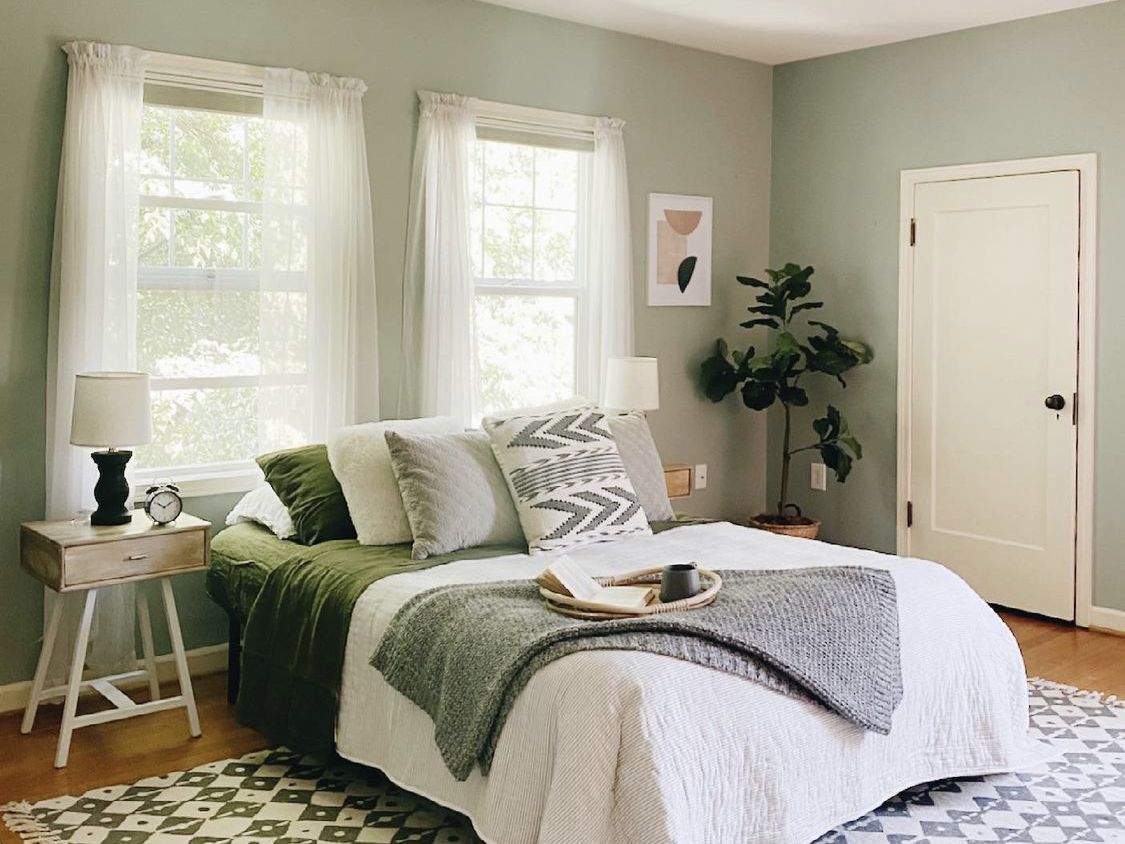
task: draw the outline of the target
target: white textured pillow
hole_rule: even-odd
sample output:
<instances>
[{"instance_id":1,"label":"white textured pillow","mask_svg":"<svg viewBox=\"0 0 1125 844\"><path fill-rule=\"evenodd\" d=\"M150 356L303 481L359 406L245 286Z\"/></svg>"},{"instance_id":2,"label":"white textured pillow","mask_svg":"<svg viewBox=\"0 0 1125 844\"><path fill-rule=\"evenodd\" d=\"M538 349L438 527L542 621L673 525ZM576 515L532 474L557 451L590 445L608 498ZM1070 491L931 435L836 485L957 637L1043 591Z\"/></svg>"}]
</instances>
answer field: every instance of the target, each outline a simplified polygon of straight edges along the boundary
<instances>
[{"instance_id":1,"label":"white textured pillow","mask_svg":"<svg viewBox=\"0 0 1125 844\"><path fill-rule=\"evenodd\" d=\"M649 522L674 520L675 516L669 497L662 463L645 416L641 413L634 412L621 415L608 416L609 429L613 435L627 472Z\"/></svg>"},{"instance_id":2,"label":"white textured pillow","mask_svg":"<svg viewBox=\"0 0 1125 844\"><path fill-rule=\"evenodd\" d=\"M484 419L482 423L513 498L530 552L558 550L592 542L651 532L602 410L578 409L560 413Z\"/></svg>"},{"instance_id":3,"label":"white textured pillow","mask_svg":"<svg viewBox=\"0 0 1125 844\"><path fill-rule=\"evenodd\" d=\"M240 522L253 522L265 526L281 539L287 539L296 535L296 529L287 509L269 484L263 484L244 495L226 517L226 525L230 526Z\"/></svg>"},{"instance_id":4,"label":"white textured pillow","mask_svg":"<svg viewBox=\"0 0 1125 844\"><path fill-rule=\"evenodd\" d=\"M455 433L462 430L461 424L451 417L429 417L412 420L392 420L345 427L334 432L327 441L328 456L332 470L339 482L360 543L366 545L386 545L410 542L413 538L392 466L384 434L389 430L404 433L430 434Z\"/></svg>"}]
</instances>

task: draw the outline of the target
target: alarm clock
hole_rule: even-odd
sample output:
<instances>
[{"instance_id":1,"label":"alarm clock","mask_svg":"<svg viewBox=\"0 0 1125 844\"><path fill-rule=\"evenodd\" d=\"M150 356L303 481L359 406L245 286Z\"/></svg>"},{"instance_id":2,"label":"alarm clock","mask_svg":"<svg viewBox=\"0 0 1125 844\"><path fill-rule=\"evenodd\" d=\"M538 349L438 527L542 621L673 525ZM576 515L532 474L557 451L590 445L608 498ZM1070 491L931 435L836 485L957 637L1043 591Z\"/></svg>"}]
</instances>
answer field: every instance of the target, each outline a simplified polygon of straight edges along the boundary
<instances>
[{"instance_id":1,"label":"alarm clock","mask_svg":"<svg viewBox=\"0 0 1125 844\"><path fill-rule=\"evenodd\" d=\"M168 482L162 482L149 487L146 491L144 510L151 520L158 525L165 525L175 521L183 511L183 501L177 486Z\"/></svg>"}]
</instances>

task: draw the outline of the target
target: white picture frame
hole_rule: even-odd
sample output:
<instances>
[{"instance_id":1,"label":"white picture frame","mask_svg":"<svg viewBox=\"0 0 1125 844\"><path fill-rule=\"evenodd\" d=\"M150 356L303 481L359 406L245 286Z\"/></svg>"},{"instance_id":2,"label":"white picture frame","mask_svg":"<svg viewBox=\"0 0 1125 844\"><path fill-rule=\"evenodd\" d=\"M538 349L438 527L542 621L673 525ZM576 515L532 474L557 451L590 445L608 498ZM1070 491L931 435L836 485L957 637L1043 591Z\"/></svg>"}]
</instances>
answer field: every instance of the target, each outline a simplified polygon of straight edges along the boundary
<instances>
[{"instance_id":1,"label":"white picture frame","mask_svg":"<svg viewBox=\"0 0 1125 844\"><path fill-rule=\"evenodd\" d=\"M649 195L648 229L647 302L649 306L707 306L711 305L713 199L709 197L653 193Z\"/></svg>"}]
</instances>

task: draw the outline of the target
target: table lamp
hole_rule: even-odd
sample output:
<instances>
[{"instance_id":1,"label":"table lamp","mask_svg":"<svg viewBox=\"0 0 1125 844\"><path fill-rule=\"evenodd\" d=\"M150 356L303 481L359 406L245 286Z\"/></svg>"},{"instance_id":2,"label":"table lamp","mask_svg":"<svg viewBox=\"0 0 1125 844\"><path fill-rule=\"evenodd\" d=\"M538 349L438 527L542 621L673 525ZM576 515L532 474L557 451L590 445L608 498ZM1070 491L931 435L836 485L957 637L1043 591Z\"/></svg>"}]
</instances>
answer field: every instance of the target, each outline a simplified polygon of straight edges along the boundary
<instances>
[{"instance_id":1,"label":"table lamp","mask_svg":"<svg viewBox=\"0 0 1125 844\"><path fill-rule=\"evenodd\" d=\"M90 524L103 526L125 524L131 521L131 511L126 505L131 490L124 473L132 452L121 447L148 444L152 438L152 422L149 375L141 372L93 372L78 374L76 378L70 441L72 445L99 448L90 455L99 469L99 478L93 491L98 507L90 516Z\"/></svg>"},{"instance_id":2,"label":"table lamp","mask_svg":"<svg viewBox=\"0 0 1125 844\"><path fill-rule=\"evenodd\" d=\"M655 357L621 357L607 359L606 382L603 398L603 406L608 409L620 411L643 411L659 409L659 395L658 362Z\"/></svg>"}]
</instances>

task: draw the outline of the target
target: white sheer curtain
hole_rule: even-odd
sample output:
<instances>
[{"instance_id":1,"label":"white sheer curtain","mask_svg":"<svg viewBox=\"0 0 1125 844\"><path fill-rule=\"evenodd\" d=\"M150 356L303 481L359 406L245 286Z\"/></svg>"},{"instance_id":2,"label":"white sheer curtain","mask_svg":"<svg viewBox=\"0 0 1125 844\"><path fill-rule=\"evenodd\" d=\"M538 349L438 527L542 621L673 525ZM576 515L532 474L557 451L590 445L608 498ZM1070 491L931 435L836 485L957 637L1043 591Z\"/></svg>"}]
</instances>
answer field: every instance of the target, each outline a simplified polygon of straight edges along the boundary
<instances>
[{"instance_id":1,"label":"white sheer curtain","mask_svg":"<svg viewBox=\"0 0 1125 844\"><path fill-rule=\"evenodd\" d=\"M263 104L265 168L260 333L263 387L259 392L259 441L264 451L281 441L294 426L315 443L339 426L378 417L377 333L371 199L362 106L366 86L361 80L273 68L266 70Z\"/></svg>"},{"instance_id":2,"label":"white sheer curtain","mask_svg":"<svg viewBox=\"0 0 1125 844\"><path fill-rule=\"evenodd\" d=\"M64 46L69 62L65 123L57 199L49 324L47 414L47 518L68 519L94 508L93 489L98 473L87 451L69 445L75 375L81 371L135 369L138 197L138 164L143 97L143 51L128 47L75 41ZM133 586L106 588L99 593L87 664L102 675L135 668ZM47 590L47 615L54 600L68 600L49 670L49 686L64 678L81 609L80 602L61 598Z\"/></svg>"},{"instance_id":3,"label":"white sheer curtain","mask_svg":"<svg viewBox=\"0 0 1125 844\"><path fill-rule=\"evenodd\" d=\"M471 180L476 144L475 116L477 100L456 95L420 92L420 117L413 169L412 202L408 227L403 308L403 378L400 391L399 416L449 415L469 424L472 420L474 384L474 352L472 310L474 282L470 249Z\"/></svg>"},{"instance_id":4,"label":"white sheer curtain","mask_svg":"<svg viewBox=\"0 0 1125 844\"><path fill-rule=\"evenodd\" d=\"M632 252L627 171L623 134L624 120L603 117L596 120L594 131L594 149L587 186L584 249L582 272L586 287L584 314L587 342L584 373L580 373L578 382L583 392L598 401L602 398L607 358L632 356L634 344Z\"/></svg>"}]
</instances>

